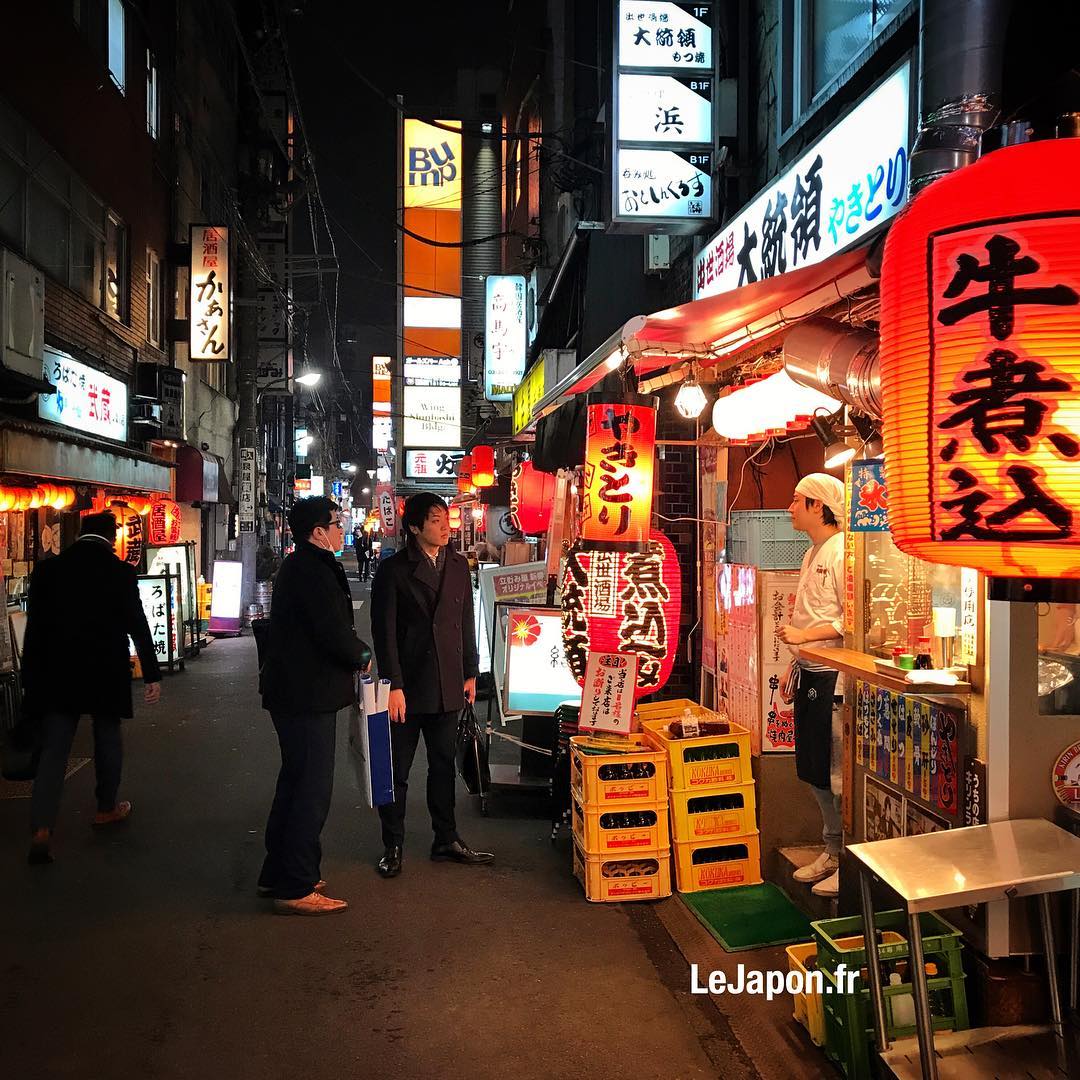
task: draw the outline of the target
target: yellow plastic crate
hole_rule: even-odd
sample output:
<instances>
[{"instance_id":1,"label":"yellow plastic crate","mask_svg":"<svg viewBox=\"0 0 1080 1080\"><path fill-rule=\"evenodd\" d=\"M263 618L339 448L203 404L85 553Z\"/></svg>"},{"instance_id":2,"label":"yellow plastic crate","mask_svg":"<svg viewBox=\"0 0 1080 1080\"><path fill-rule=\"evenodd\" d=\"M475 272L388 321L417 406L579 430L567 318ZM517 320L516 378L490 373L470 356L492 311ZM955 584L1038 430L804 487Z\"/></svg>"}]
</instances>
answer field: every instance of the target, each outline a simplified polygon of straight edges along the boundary
<instances>
[{"instance_id":1,"label":"yellow plastic crate","mask_svg":"<svg viewBox=\"0 0 1080 1080\"><path fill-rule=\"evenodd\" d=\"M812 989L806 981L807 961L816 958L817 945L813 942L788 946L786 951L789 961L789 971L803 972L805 992L793 994L793 1016L808 1032L815 1045L824 1047L826 1038L824 1008L821 994Z\"/></svg>"},{"instance_id":2,"label":"yellow plastic crate","mask_svg":"<svg viewBox=\"0 0 1080 1080\"><path fill-rule=\"evenodd\" d=\"M588 737L574 736L570 739L571 761L571 789L586 807L626 805L645 802L653 803L666 799L668 782L666 753L647 744L642 735L629 735L628 742L641 748L630 753L586 754L581 751L582 740Z\"/></svg>"},{"instance_id":3,"label":"yellow plastic crate","mask_svg":"<svg viewBox=\"0 0 1080 1080\"><path fill-rule=\"evenodd\" d=\"M669 738L668 730L672 717L642 720L642 731L649 743L665 752L670 762L670 786L676 790L691 790L752 782L752 774L749 730L729 721L730 734L678 739ZM717 714L710 714L703 719L721 719Z\"/></svg>"},{"instance_id":4,"label":"yellow plastic crate","mask_svg":"<svg viewBox=\"0 0 1080 1080\"><path fill-rule=\"evenodd\" d=\"M759 837L756 832L748 835L698 843L675 843L674 850L678 888L681 893L761 883Z\"/></svg>"},{"instance_id":5,"label":"yellow plastic crate","mask_svg":"<svg viewBox=\"0 0 1080 1080\"><path fill-rule=\"evenodd\" d=\"M587 854L622 854L643 850L670 849L669 808L666 800L615 806L585 806L575 797L573 801L573 830L576 841ZM641 818L651 818L652 824L644 824Z\"/></svg>"},{"instance_id":6,"label":"yellow plastic crate","mask_svg":"<svg viewBox=\"0 0 1080 1080\"><path fill-rule=\"evenodd\" d=\"M699 704L688 699L673 699L661 701L643 703L636 706L635 710L638 720L655 719L667 716L681 716L685 709L690 709L691 711L704 709Z\"/></svg>"},{"instance_id":7,"label":"yellow plastic crate","mask_svg":"<svg viewBox=\"0 0 1080 1080\"><path fill-rule=\"evenodd\" d=\"M751 834L757 831L755 783L729 785L710 789L670 791L672 835L676 842L688 843Z\"/></svg>"},{"instance_id":8,"label":"yellow plastic crate","mask_svg":"<svg viewBox=\"0 0 1080 1080\"><path fill-rule=\"evenodd\" d=\"M671 895L670 855L667 850L642 851L627 855L594 855L585 853L575 841L573 856L573 871L583 886L587 900L594 902L616 902L658 899Z\"/></svg>"}]
</instances>

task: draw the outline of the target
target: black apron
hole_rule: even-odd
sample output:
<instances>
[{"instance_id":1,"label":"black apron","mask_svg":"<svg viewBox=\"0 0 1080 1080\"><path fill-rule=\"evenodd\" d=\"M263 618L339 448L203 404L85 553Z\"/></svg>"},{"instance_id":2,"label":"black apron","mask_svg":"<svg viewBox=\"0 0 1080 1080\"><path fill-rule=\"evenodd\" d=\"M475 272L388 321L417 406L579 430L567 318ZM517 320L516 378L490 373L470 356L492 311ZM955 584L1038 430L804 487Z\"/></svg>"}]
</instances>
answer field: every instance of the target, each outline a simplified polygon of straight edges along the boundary
<instances>
[{"instance_id":1,"label":"black apron","mask_svg":"<svg viewBox=\"0 0 1080 1080\"><path fill-rule=\"evenodd\" d=\"M816 671L799 668L799 679L794 701L796 771L800 780L819 788L831 789L832 719L835 691L838 675L837 671Z\"/></svg>"}]
</instances>

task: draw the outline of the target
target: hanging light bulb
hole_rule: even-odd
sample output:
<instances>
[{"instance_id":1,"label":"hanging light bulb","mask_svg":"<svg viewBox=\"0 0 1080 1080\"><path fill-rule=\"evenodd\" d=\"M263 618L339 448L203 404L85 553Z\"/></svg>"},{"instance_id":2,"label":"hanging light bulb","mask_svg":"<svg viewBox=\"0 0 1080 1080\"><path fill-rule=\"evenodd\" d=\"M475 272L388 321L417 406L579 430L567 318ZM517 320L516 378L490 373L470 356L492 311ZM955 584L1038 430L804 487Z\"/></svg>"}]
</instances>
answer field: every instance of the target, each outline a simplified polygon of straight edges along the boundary
<instances>
[{"instance_id":1,"label":"hanging light bulb","mask_svg":"<svg viewBox=\"0 0 1080 1080\"><path fill-rule=\"evenodd\" d=\"M837 432L834 426L832 417L824 417L819 415L814 417L811 422L811 427L825 448L824 457L824 465L826 469L833 469L841 467L855 457L856 451L855 447L847 445Z\"/></svg>"},{"instance_id":2,"label":"hanging light bulb","mask_svg":"<svg viewBox=\"0 0 1080 1080\"><path fill-rule=\"evenodd\" d=\"M697 419L705 408L707 401L705 393L697 381L694 365L691 364L687 375L677 393L674 402L676 410L686 419Z\"/></svg>"}]
</instances>

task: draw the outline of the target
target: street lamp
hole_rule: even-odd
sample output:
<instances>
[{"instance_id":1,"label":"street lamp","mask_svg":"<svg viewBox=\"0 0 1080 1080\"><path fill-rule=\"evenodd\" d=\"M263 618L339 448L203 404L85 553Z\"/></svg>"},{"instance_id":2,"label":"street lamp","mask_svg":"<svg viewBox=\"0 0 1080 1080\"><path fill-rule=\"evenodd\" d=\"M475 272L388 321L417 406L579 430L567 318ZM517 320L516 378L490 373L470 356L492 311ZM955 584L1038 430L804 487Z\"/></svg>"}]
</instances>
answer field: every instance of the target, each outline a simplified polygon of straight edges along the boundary
<instances>
[{"instance_id":1,"label":"street lamp","mask_svg":"<svg viewBox=\"0 0 1080 1080\"><path fill-rule=\"evenodd\" d=\"M369 495L371 491L370 487L365 487L361 489L361 493L365 495Z\"/></svg>"},{"instance_id":2,"label":"street lamp","mask_svg":"<svg viewBox=\"0 0 1080 1080\"><path fill-rule=\"evenodd\" d=\"M314 387L320 380L322 376L321 372L313 368L305 361L299 374L295 376L295 381L301 385L308 387Z\"/></svg>"}]
</instances>

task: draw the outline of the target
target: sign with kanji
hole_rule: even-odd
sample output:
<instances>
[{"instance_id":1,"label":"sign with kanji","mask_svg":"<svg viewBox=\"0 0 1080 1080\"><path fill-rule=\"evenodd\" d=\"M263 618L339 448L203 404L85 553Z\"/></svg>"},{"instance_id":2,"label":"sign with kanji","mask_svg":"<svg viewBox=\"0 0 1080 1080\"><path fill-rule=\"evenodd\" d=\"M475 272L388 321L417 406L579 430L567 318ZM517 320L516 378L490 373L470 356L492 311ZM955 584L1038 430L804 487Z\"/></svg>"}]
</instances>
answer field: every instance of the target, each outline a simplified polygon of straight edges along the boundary
<instances>
[{"instance_id":1,"label":"sign with kanji","mask_svg":"<svg viewBox=\"0 0 1080 1080\"><path fill-rule=\"evenodd\" d=\"M229 250L229 229L221 226L203 225L191 225L190 240L189 356L192 361L227 361L231 359L231 292Z\"/></svg>"},{"instance_id":2,"label":"sign with kanji","mask_svg":"<svg viewBox=\"0 0 1080 1080\"><path fill-rule=\"evenodd\" d=\"M249 447L240 447L239 480L239 529L241 533L255 531L256 502L256 449Z\"/></svg>"},{"instance_id":3,"label":"sign with kanji","mask_svg":"<svg viewBox=\"0 0 1080 1080\"><path fill-rule=\"evenodd\" d=\"M692 151L619 147L616 153L615 169L616 177L615 195L617 212L624 218L647 217L696 218L709 219L713 214L712 152L707 151Z\"/></svg>"},{"instance_id":4,"label":"sign with kanji","mask_svg":"<svg viewBox=\"0 0 1080 1080\"><path fill-rule=\"evenodd\" d=\"M888 497L886 485L884 462L880 460L858 460L851 463L851 492L849 529L853 532L888 532Z\"/></svg>"},{"instance_id":5,"label":"sign with kanji","mask_svg":"<svg viewBox=\"0 0 1080 1080\"><path fill-rule=\"evenodd\" d=\"M621 0L618 6L618 53L620 66L627 68L643 68L681 72L711 71L713 66L713 36L709 4L685 4L660 0Z\"/></svg>"},{"instance_id":6,"label":"sign with kanji","mask_svg":"<svg viewBox=\"0 0 1080 1080\"><path fill-rule=\"evenodd\" d=\"M464 450L459 448L450 450L437 449L405 450L405 477L409 479L423 479L452 481L456 479L458 467L464 455Z\"/></svg>"},{"instance_id":7,"label":"sign with kanji","mask_svg":"<svg viewBox=\"0 0 1080 1080\"><path fill-rule=\"evenodd\" d=\"M627 734L631 733L634 710L634 694L639 658L635 653L614 653L589 651L587 661L579 723L579 732L597 731Z\"/></svg>"},{"instance_id":8,"label":"sign with kanji","mask_svg":"<svg viewBox=\"0 0 1080 1080\"><path fill-rule=\"evenodd\" d=\"M43 378L57 388L55 393L38 395L38 417L76 430L121 441L126 440L128 423L128 388L126 383L78 361L64 352L45 346L43 357Z\"/></svg>"},{"instance_id":9,"label":"sign with kanji","mask_svg":"<svg viewBox=\"0 0 1080 1080\"><path fill-rule=\"evenodd\" d=\"M511 401L525 371L528 348L526 297L526 278L519 275L489 275L485 281L485 348L484 375L485 397L491 401Z\"/></svg>"}]
</instances>

